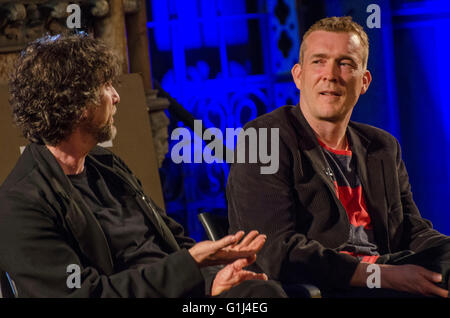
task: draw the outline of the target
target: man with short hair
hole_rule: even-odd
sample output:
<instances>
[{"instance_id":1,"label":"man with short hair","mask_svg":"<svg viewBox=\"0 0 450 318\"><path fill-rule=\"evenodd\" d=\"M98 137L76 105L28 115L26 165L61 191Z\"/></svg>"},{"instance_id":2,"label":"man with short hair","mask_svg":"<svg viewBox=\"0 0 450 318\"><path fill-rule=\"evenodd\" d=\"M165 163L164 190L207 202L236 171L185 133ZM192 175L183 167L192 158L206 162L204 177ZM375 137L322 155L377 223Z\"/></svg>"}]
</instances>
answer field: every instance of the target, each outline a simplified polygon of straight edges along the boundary
<instances>
[{"instance_id":1,"label":"man with short hair","mask_svg":"<svg viewBox=\"0 0 450 318\"><path fill-rule=\"evenodd\" d=\"M319 20L305 33L300 50L299 63L292 68L292 77L301 93L299 105L281 107L248 123L245 128L279 128L279 170L271 175L260 175L260 164L233 164L230 170L227 188L229 207L230 230L254 228L267 234L267 242L259 254L256 265L271 278L284 282L313 283L320 287L326 296L409 296L416 294L448 297L450 250L449 238L432 229L431 223L422 218L413 200L405 166L401 158L400 146L395 138L381 129L350 121L350 117L359 97L367 91L372 79L367 67L369 48L368 38L362 27L347 17L333 17ZM368 290L367 280L374 279L372 263L379 263L380 290Z\"/></svg>"},{"instance_id":2,"label":"man with short hair","mask_svg":"<svg viewBox=\"0 0 450 318\"><path fill-rule=\"evenodd\" d=\"M120 98L113 85L120 73L117 59L109 48L87 35L60 35L52 37L47 36L32 43L22 52L10 81L11 104L15 122L31 142L24 151L13 170L0 188L0 267L15 283L19 297L165 297L242 296L285 297L284 291L276 283L268 282L265 274L258 274L242 269L255 261L256 255L265 242L265 236L253 230L246 236L240 231L215 242L205 241L196 244L191 238L184 236L182 227L158 208L150 198L144 194L141 184L122 160L109 151L95 145L115 137L114 117ZM69 276L78 267L81 279L72 281ZM211 265L227 265L218 268Z\"/></svg>"}]
</instances>

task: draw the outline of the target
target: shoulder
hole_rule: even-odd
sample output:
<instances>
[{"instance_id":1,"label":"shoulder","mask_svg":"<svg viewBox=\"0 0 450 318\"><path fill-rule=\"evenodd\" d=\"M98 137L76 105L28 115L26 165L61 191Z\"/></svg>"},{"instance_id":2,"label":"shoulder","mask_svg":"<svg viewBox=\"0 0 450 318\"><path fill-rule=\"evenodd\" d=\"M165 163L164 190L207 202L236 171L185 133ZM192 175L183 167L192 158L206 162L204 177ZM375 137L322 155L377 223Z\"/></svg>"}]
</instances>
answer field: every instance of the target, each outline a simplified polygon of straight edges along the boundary
<instances>
[{"instance_id":1,"label":"shoulder","mask_svg":"<svg viewBox=\"0 0 450 318\"><path fill-rule=\"evenodd\" d=\"M270 112L262 115L248 122L244 127L245 128L251 127L260 128L280 128L285 127L288 122L295 117L295 112L296 106L288 105L277 108Z\"/></svg>"},{"instance_id":2,"label":"shoulder","mask_svg":"<svg viewBox=\"0 0 450 318\"><path fill-rule=\"evenodd\" d=\"M243 127L246 132L248 128L252 128L257 130L264 129L267 133L268 139L273 133L279 137L280 143L284 143L289 147L296 147L300 131L304 129L299 120L300 113L299 106L287 105L278 108L268 113L262 115L249 122Z\"/></svg>"},{"instance_id":3,"label":"shoulder","mask_svg":"<svg viewBox=\"0 0 450 318\"><path fill-rule=\"evenodd\" d=\"M375 148L382 149L390 151L399 148L399 143L397 138L387 131L370 125L352 121L349 121L349 129L352 129L354 133L360 137L361 139L365 139L369 141L371 145L371 148Z\"/></svg>"},{"instance_id":4,"label":"shoulder","mask_svg":"<svg viewBox=\"0 0 450 318\"><path fill-rule=\"evenodd\" d=\"M0 193L5 193L5 192L15 188L19 188L19 189L31 181L36 173L38 166L31 153L29 147L26 147L24 151L21 155L13 168L4 181L0 188Z\"/></svg>"},{"instance_id":5,"label":"shoulder","mask_svg":"<svg viewBox=\"0 0 450 318\"><path fill-rule=\"evenodd\" d=\"M39 168L39 164L34 159L30 152L27 148L17 162L15 166L0 188L0 218L4 224L11 222L20 221L23 216L31 216L37 219L38 217L37 211L42 212L42 214L52 218L54 217L53 208L60 205L47 181L43 176Z\"/></svg>"}]
</instances>

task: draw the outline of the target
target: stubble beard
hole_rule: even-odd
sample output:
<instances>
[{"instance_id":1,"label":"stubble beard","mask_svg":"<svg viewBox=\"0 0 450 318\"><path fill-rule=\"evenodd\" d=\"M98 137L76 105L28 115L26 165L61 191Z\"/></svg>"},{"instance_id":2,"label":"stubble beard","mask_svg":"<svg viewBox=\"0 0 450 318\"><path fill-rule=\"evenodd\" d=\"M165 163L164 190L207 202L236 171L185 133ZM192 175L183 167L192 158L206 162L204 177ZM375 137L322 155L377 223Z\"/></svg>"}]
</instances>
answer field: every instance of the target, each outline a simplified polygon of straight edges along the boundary
<instances>
[{"instance_id":1,"label":"stubble beard","mask_svg":"<svg viewBox=\"0 0 450 318\"><path fill-rule=\"evenodd\" d=\"M84 123L85 131L89 133L95 140L98 143L107 142L105 141L113 140L115 137L117 132L117 128L113 125L112 116L111 117L106 124L101 127L100 127L91 119Z\"/></svg>"},{"instance_id":2,"label":"stubble beard","mask_svg":"<svg viewBox=\"0 0 450 318\"><path fill-rule=\"evenodd\" d=\"M105 141L113 140L115 137L117 133L117 128L113 125L112 120L112 116L111 118L107 123L107 124L97 130L96 134L96 139L98 143L107 142Z\"/></svg>"}]
</instances>

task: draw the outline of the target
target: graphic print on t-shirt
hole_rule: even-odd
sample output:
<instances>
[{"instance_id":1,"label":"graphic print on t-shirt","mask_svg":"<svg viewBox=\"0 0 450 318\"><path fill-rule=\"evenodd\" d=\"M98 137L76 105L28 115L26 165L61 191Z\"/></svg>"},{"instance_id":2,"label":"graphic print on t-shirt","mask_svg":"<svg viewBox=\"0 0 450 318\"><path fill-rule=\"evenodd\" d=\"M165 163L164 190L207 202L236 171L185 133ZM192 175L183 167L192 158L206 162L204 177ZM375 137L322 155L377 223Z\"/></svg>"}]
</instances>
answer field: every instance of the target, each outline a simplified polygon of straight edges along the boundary
<instances>
[{"instance_id":1,"label":"graphic print on t-shirt","mask_svg":"<svg viewBox=\"0 0 450 318\"><path fill-rule=\"evenodd\" d=\"M349 240L345 246L340 252L349 254L358 257L365 262L374 263L379 255L373 234L373 230L371 220L364 198L362 186L359 178L356 172L351 150L335 150L327 146L319 140L321 146L329 166L334 176L334 182L336 194L346 211L350 224Z\"/></svg>"}]
</instances>

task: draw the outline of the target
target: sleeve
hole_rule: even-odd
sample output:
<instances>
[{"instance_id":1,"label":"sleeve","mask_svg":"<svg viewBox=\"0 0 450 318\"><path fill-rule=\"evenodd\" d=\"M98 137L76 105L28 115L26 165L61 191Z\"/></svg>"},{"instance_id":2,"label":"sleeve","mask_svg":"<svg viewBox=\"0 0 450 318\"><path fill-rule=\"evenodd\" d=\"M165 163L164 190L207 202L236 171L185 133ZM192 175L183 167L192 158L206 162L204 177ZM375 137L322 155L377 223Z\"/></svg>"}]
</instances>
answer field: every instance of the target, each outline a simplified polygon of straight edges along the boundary
<instances>
[{"instance_id":1,"label":"sleeve","mask_svg":"<svg viewBox=\"0 0 450 318\"><path fill-rule=\"evenodd\" d=\"M19 297L171 297L204 296L204 277L187 250L183 249L151 264L147 264L109 275L102 274L93 266L88 266L89 262L85 259L71 239L58 218L49 206L42 202L25 198L19 191L11 192L0 195L1 208L0 215L0 267L9 274L17 286Z\"/></svg>"},{"instance_id":2,"label":"sleeve","mask_svg":"<svg viewBox=\"0 0 450 318\"><path fill-rule=\"evenodd\" d=\"M390 213L403 213L403 215L396 218L403 219L403 247L417 252L425 248L438 244L444 240L449 240L449 237L444 235L433 229L432 224L429 220L423 219L414 201L407 171L403 159L402 161L401 149L397 139L396 141L396 167L398 179L398 183L400 190L401 210L394 207ZM397 209L400 212L396 212Z\"/></svg>"},{"instance_id":3,"label":"sleeve","mask_svg":"<svg viewBox=\"0 0 450 318\"><path fill-rule=\"evenodd\" d=\"M165 222L173 234L177 242L181 248L189 249L197 242L193 239L184 235L184 230L182 226L174 220L168 216L164 211L155 204L154 204ZM210 296L213 282L218 271L219 271L224 267L219 265L220 266L210 266L201 268L201 271L204 278L205 284L204 283L205 291L205 295Z\"/></svg>"},{"instance_id":4,"label":"sleeve","mask_svg":"<svg viewBox=\"0 0 450 318\"><path fill-rule=\"evenodd\" d=\"M247 231L255 229L267 235L267 242L257 256L257 264L271 279L280 280L286 283L302 283L307 282L315 284L321 288L336 287L344 288L348 286L352 276L359 262L357 258L344 254L339 253L332 249L325 247L317 241L309 239L305 234L308 224L299 224L299 214L303 213L296 197L296 190L292 176L295 172L293 168L293 156L289 148L280 136L279 153L278 152L279 162L278 172L271 174L261 174L261 163L234 163L230 170L227 187L227 195L230 226L230 231L236 231L240 229ZM250 149L246 146L246 151ZM271 140L270 136L267 140Z\"/></svg>"}]
</instances>

